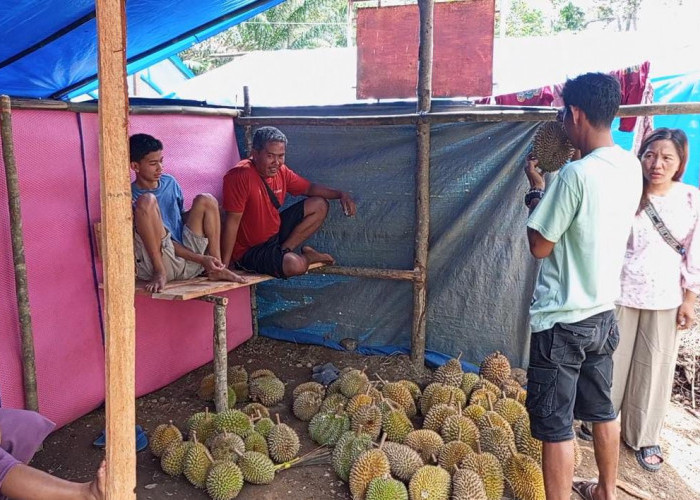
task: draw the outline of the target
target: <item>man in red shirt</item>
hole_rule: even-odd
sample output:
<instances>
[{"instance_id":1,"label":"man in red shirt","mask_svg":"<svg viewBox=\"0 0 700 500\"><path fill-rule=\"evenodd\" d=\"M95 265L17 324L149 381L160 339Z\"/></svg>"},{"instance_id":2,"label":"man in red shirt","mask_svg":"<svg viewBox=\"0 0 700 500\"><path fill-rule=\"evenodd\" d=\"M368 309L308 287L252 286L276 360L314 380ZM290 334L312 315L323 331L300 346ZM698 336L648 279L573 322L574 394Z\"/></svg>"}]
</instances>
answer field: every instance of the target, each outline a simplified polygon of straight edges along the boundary
<instances>
[{"instance_id":1,"label":"man in red shirt","mask_svg":"<svg viewBox=\"0 0 700 500\"><path fill-rule=\"evenodd\" d=\"M348 193L313 183L296 174L284 164L287 141L286 136L275 127L262 127L254 133L251 158L241 161L224 176L223 195L223 204L226 215L222 240L222 259L225 265L235 264L238 268L282 278L304 274L312 263L321 262L333 265L334 259L328 254L320 253L308 245L301 247L301 254L293 253L296 248L318 230L327 216L329 205L328 200L339 199L346 216L354 216L357 208ZM279 207L283 204L287 192L296 195L304 195L308 197L279 213Z\"/></svg>"}]
</instances>

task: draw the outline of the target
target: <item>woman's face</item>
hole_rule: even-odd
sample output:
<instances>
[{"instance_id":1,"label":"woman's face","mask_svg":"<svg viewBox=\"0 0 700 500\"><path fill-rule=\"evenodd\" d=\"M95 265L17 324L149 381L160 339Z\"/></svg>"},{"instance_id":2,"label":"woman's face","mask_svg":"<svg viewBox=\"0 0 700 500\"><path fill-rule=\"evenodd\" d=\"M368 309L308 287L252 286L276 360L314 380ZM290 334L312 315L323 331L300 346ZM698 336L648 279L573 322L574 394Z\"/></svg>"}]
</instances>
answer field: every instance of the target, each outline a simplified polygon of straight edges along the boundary
<instances>
[{"instance_id":1,"label":"woman's face","mask_svg":"<svg viewBox=\"0 0 700 500\"><path fill-rule=\"evenodd\" d=\"M643 174L645 178L650 184L659 185L671 184L674 174L679 170L680 164L680 158L676 148L671 140L664 139L652 142L643 153L641 161L643 169Z\"/></svg>"}]
</instances>

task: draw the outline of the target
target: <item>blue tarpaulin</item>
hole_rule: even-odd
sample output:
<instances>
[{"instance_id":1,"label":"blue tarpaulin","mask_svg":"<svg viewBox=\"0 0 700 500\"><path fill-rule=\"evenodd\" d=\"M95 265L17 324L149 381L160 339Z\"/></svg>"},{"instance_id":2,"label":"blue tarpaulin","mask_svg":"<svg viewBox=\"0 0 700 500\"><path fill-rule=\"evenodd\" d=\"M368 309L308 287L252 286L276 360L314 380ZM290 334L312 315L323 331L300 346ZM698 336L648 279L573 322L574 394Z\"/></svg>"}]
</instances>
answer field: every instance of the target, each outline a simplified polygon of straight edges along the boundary
<instances>
[{"instance_id":1,"label":"blue tarpaulin","mask_svg":"<svg viewBox=\"0 0 700 500\"><path fill-rule=\"evenodd\" d=\"M0 93L18 97L65 99L91 91L97 87L97 38L94 0L24 0L0 2L0 32L2 36L0 47ZM127 72L132 73L145 68L278 4L283 0L129 0L126 4L127 28Z\"/></svg>"}]
</instances>

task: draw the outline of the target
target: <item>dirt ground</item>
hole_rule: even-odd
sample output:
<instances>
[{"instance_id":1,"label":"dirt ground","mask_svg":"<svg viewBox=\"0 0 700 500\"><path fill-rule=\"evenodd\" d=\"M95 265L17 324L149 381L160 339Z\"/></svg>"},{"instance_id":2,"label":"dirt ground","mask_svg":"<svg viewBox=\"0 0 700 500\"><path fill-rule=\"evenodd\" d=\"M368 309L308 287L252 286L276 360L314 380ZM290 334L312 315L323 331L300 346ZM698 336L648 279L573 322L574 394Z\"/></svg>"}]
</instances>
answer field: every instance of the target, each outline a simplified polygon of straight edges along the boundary
<instances>
[{"instance_id":1,"label":"dirt ground","mask_svg":"<svg viewBox=\"0 0 700 500\"><path fill-rule=\"evenodd\" d=\"M429 380L430 370L415 371L406 356L363 356L356 353L340 352L316 346L300 345L261 338L247 342L229 354L229 365L243 364L249 372L259 368L269 368L288 384L285 400L270 412L280 414L282 421L294 427L301 439L301 454L317 448L307 434L307 424L296 419L290 411L292 389L300 383L310 380L313 366L331 361L340 368L347 366L366 367L369 375L378 375L387 380L411 379L423 386ZM650 493L653 498L700 499L700 466L697 462L700 455L700 419L674 403L669 413L662 443L667 459L663 472L655 474L644 472L638 465L632 452L623 446L620 455L620 478ZM104 409L99 409L48 436L42 450L35 457L31 465L64 478L80 481L90 480L103 455L103 451L92 446L92 442L104 427ZM336 476L330 465L316 465L282 470L271 485L261 486L245 485L238 498L242 500L274 500L287 498L291 495L295 500L328 499L350 499L349 489ZM159 424L171 420L183 430L187 417L207 406L195 394L201 378L212 371L211 365L206 365L160 390L137 399L136 420L149 434ZM147 449L137 454L137 499L159 500L175 498L192 499L207 499L206 493L193 487L184 477L172 478L161 471L159 461ZM577 476L588 478L597 476L591 444L580 441L584 452L582 465L576 471ZM617 498L623 500L635 498L622 492Z\"/></svg>"}]
</instances>

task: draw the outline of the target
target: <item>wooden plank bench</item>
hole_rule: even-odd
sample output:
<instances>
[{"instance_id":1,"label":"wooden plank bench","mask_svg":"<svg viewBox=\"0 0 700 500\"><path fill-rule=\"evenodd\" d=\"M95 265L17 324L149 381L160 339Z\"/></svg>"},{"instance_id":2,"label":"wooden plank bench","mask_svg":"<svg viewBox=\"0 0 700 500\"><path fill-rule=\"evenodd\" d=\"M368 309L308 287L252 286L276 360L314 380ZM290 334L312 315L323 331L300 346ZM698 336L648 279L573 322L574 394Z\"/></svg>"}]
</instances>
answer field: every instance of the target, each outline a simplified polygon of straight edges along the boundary
<instances>
[{"instance_id":1,"label":"wooden plank bench","mask_svg":"<svg viewBox=\"0 0 700 500\"><path fill-rule=\"evenodd\" d=\"M212 303L214 307L214 318L213 343L215 383L215 403L216 411L220 412L228 409L228 390L227 371L228 359L226 325L226 309L228 302L228 298L216 294L244 287L251 287L251 312L254 334L257 334L257 307L255 297L255 285L275 278L269 275L236 271L247 278L247 283L237 283L226 281L212 281L204 277L198 277L187 280L170 281L166 284L161 292L153 293L146 290L147 282L136 280L135 294L159 300L183 301L196 299ZM93 226L96 243L97 256L100 261L102 256L101 223L97 222ZM326 266L322 263L314 263L309 266L309 271ZM100 283L100 289L104 285Z\"/></svg>"}]
</instances>

